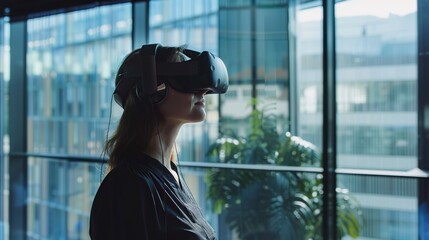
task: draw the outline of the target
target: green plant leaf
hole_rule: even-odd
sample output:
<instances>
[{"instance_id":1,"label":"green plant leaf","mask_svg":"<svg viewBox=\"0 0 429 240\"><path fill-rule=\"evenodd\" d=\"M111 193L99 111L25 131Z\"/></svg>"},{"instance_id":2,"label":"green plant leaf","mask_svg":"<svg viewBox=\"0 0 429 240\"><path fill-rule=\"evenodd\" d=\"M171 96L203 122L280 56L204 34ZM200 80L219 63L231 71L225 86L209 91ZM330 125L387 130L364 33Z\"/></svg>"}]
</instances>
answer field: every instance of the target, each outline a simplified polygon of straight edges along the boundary
<instances>
[{"instance_id":1,"label":"green plant leaf","mask_svg":"<svg viewBox=\"0 0 429 240\"><path fill-rule=\"evenodd\" d=\"M310 175L302 173L257 171L229 169L212 169L207 172L205 178L207 185L207 197L212 203L214 212L224 215L229 227L237 232L241 239L310 239L317 240L321 239L322 217L323 179L322 174ZM277 116L268 113L274 105L268 105L259 110L260 102L256 99L252 99L251 105L256 107L252 112L249 118L251 122L250 131L246 136L236 136L233 130L226 130L209 148L207 155L211 161L228 163L267 164L294 166L316 166L321 164L321 154L317 147L307 141L288 132L280 134L277 129ZM362 223L359 204L346 188L338 188L337 196L338 238L348 235L354 238L359 236Z\"/></svg>"}]
</instances>

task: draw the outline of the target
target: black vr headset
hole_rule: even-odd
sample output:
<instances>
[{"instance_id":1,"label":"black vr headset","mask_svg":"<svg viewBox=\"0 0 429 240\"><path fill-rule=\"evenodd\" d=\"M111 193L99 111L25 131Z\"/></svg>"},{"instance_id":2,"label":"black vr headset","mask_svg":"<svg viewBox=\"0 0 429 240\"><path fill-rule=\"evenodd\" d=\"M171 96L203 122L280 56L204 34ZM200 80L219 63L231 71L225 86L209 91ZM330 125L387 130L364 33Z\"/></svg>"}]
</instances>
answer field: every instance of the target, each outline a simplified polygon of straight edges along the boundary
<instances>
[{"instance_id":1,"label":"black vr headset","mask_svg":"<svg viewBox=\"0 0 429 240\"><path fill-rule=\"evenodd\" d=\"M160 88L160 84L164 83L178 91L186 93L197 93L204 92L207 94L217 93L216 94L226 93L229 83L227 70L222 60L211 53L207 51L199 52L188 49L184 49L182 53L189 59L181 62L156 62L157 53L163 48L160 44L143 45L138 51L138 61L132 64L140 64L141 68L133 67L126 67L125 61L118 71L115 81L115 87L114 96L115 100L121 107L125 107L125 101L132 90L135 90L137 95L141 99L146 99L155 103L161 101L166 94L165 87Z\"/></svg>"}]
</instances>

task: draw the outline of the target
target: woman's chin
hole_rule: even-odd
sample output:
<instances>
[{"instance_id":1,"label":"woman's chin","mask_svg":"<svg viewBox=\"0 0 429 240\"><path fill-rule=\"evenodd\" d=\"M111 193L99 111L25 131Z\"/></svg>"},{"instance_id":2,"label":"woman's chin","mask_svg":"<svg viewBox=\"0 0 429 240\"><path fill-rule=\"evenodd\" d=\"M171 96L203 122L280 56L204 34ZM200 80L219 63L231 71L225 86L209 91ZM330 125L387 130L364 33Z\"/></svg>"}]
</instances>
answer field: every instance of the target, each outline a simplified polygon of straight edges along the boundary
<instances>
[{"instance_id":1,"label":"woman's chin","mask_svg":"<svg viewBox=\"0 0 429 240\"><path fill-rule=\"evenodd\" d=\"M192 117L192 122L199 122L204 121L206 117L206 113L204 109L202 109L200 110L194 114L193 119Z\"/></svg>"}]
</instances>

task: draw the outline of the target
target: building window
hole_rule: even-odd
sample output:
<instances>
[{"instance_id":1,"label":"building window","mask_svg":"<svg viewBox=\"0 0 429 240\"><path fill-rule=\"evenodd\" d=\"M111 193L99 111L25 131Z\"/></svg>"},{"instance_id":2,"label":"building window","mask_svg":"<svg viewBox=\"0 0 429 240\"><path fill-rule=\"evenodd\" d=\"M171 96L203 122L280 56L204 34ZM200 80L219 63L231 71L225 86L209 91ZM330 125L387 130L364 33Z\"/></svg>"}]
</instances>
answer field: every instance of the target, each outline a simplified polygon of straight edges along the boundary
<instances>
[{"instance_id":1,"label":"building window","mask_svg":"<svg viewBox=\"0 0 429 240\"><path fill-rule=\"evenodd\" d=\"M109 114L112 110L111 128L113 128L120 114L116 107L110 105L114 84L114 75L120 62L131 49L131 3L106 6L27 20L27 47L28 139L28 152L33 153L99 156L105 140L107 127L109 123ZM47 238L58 239L88 239L89 213L92 199L101 177L102 164L75 163L39 158L30 158L28 183L29 191L27 216L28 220L27 236L31 239L43 239Z\"/></svg>"}]
</instances>

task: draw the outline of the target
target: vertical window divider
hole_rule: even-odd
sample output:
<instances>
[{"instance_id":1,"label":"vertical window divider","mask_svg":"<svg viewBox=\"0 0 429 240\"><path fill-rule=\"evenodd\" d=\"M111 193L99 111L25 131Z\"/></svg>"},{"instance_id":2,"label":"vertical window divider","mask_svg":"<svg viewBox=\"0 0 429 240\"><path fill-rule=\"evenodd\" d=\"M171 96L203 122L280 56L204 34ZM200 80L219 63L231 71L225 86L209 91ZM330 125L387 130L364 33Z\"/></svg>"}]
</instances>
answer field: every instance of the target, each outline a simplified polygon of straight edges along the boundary
<instances>
[{"instance_id":1,"label":"vertical window divider","mask_svg":"<svg viewBox=\"0 0 429 240\"><path fill-rule=\"evenodd\" d=\"M429 2L425 0L417 0L417 63L418 78L417 79L418 105L418 116L417 120L418 132L418 168L424 171L429 171L429 96L427 92L429 88L429 72L428 68L429 64L429 32L424 30L429 27L429 15L427 14L429 10ZM429 179L418 179L418 207L419 239L429 239L429 234L424 232L429 223Z\"/></svg>"},{"instance_id":2,"label":"vertical window divider","mask_svg":"<svg viewBox=\"0 0 429 240\"><path fill-rule=\"evenodd\" d=\"M298 59L296 53L296 36L297 38L296 30L297 22L296 13L297 9L296 4L296 0L290 0L288 3L288 36L289 60L288 66L289 66L288 72L289 72L289 101L289 131L294 135L299 135L298 129L299 115L298 97L297 74L297 63Z\"/></svg>"},{"instance_id":3,"label":"vertical window divider","mask_svg":"<svg viewBox=\"0 0 429 240\"><path fill-rule=\"evenodd\" d=\"M149 1L145 1L143 2L133 2L132 5L132 45L133 49L135 49L139 48L144 44L148 43L149 37Z\"/></svg>"},{"instance_id":4,"label":"vertical window divider","mask_svg":"<svg viewBox=\"0 0 429 240\"><path fill-rule=\"evenodd\" d=\"M9 109L13 109L9 114L10 153L21 152L27 152L27 90L26 85L27 78L26 63L27 41L27 23L24 19L23 21L10 22L10 50L11 54L10 65L10 91L9 102ZM28 174L27 157L23 156L21 157L12 157L9 161L9 213L9 231L10 239L27 239L27 220Z\"/></svg>"},{"instance_id":5,"label":"vertical window divider","mask_svg":"<svg viewBox=\"0 0 429 240\"><path fill-rule=\"evenodd\" d=\"M336 182L336 101L336 86L335 41L335 0L323 0L323 87L323 122L322 127L323 131L322 152L323 180L323 221L322 225L323 239L337 239L336 232Z\"/></svg>"},{"instance_id":6,"label":"vertical window divider","mask_svg":"<svg viewBox=\"0 0 429 240\"><path fill-rule=\"evenodd\" d=\"M4 104L6 91L5 93L4 89L4 71L0 72L3 76L0 75L0 114L1 112L0 121L0 146L4 146L3 135L4 137L4 115L5 111ZM5 24L4 17L0 17L0 56L4 56L4 52L3 48L4 44L5 34L4 28ZM0 183L4 179L4 175L5 157L3 147L0 147ZM0 221L4 221L4 204L0 204ZM0 238L4 236L4 228L3 223L0 227ZM0 184L0 192L4 193L4 184ZM1 59L0 64L1 64L0 68L3 68L5 64Z\"/></svg>"},{"instance_id":7,"label":"vertical window divider","mask_svg":"<svg viewBox=\"0 0 429 240\"><path fill-rule=\"evenodd\" d=\"M256 4L256 0L251 0L251 10L250 8L251 14L251 20L250 18L251 24L251 91L252 89L251 94L252 99L256 99L258 97L257 88L258 82L257 77L257 42L256 15L257 6ZM252 101L252 110L256 110L257 108L257 103Z\"/></svg>"}]
</instances>

